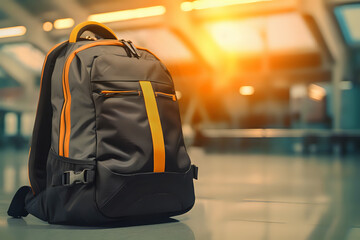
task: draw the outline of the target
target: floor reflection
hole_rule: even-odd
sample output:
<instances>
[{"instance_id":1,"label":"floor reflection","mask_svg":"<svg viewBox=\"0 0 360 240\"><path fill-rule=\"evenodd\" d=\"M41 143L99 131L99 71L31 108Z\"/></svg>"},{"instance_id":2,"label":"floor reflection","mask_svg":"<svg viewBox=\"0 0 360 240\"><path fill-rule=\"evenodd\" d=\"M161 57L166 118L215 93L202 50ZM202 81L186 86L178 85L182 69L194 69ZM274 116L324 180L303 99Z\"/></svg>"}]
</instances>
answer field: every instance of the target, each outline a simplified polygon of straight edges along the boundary
<instances>
[{"instance_id":1,"label":"floor reflection","mask_svg":"<svg viewBox=\"0 0 360 240\"><path fill-rule=\"evenodd\" d=\"M195 239L193 232L186 224L176 221L172 221L164 223L136 225L127 227L123 226L91 227L71 226L50 225L31 218L20 219L8 218L5 234L0 236L7 236L1 239L35 239L30 236L36 236L36 239L83 239L95 240L102 239L155 239L153 240L164 239L174 239L191 240Z\"/></svg>"},{"instance_id":2,"label":"floor reflection","mask_svg":"<svg viewBox=\"0 0 360 240\"><path fill-rule=\"evenodd\" d=\"M347 240L360 239L360 208L358 204L360 200L360 163L355 156L342 157L322 156L300 156L255 154L207 153L201 149L193 148L189 150L193 161L200 167L199 179L195 184L197 199L195 206L189 213L176 217L174 221L158 224L152 224L133 226L121 226L117 228L93 228L50 225L30 216L23 219L16 219L8 218L6 213L9 202L15 190L20 186L27 183L27 150L1 149L0 174L0 239L36 239L62 239L72 237L90 239L116 238L127 239L222 239L259 239L264 240L301 239L332 239Z\"/></svg>"}]
</instances>

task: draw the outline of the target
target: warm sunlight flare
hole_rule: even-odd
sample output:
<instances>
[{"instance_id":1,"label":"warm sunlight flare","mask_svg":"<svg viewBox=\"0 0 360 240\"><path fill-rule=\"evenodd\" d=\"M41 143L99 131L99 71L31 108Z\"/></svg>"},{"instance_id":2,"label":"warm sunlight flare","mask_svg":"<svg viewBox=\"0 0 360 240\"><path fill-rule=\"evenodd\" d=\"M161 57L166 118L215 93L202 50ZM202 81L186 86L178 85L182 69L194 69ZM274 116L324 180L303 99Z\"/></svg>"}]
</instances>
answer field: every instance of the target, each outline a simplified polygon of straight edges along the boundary
<instances>
[{"instance_id":1,"label":"warm sunlight flare","mask_svg":"<svg viewBox=\"0 0 360 240\"><path fill-rule=\"evenodd\" d=\"M253 95L255 91L253 86L242 86L241 88L240 86L239 92L241 95L246 96Z\"/></svg>"}]
</instances>

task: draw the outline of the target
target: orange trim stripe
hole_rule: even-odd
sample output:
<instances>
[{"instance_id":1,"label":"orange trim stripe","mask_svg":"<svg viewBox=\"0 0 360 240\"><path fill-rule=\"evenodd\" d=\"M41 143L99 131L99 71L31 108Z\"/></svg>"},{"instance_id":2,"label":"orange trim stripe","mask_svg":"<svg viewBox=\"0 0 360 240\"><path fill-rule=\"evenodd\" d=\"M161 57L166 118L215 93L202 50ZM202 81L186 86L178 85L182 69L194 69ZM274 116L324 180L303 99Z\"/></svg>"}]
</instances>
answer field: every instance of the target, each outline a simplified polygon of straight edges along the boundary
<instances>
[{"instance_id":1,"label":"orange trim stripe","mask_svg":"<svg viewBox=\"0 0 360 240\"><path fill-rule=\"evenodd\" d=\"M173 101L176 101L176 97L175 94L170 94L162 92L155 92L155 95L158 96L160 95L161 97L161 95L170 97L170 99L171 97Z\"/></svg>"},{"instance_id":2,"label":"orange trim stripe","mask_svg":"<svg viewBox=\"0 0 360 240\"><path fill-rule=\"evenodd\" d=\"M165 172L165 148L162 128L159 114L157 104L151 82L147 81L139 81L143 94L147 114L151 132L153 144L153 154L154 168L154 172Z\"/></svg>"},{"instance_id":3,"label":"orange trim stripe","mask_svg":"<svg viewBox=\"0 0 360 240\"><path fill-rule=\"evenodd\" d=\"M110 94L115 93L113 94L120 93L136 93L140 94L140 92L136 90L126 90L122 91L118 90L103 90L99 93L104 94Z\"/></svg>"},{"instance_id":4,"label":"orange trim stripe","mask_svg":"<svg viewBox=\"0 0 360 240\"><path fill-rule=\"evenodd\" d=\"M32 187L31 180L30 179L30 175L29 160L28 163L28 178L29 184L31 188L33 195L35 195L35 192L33 188ZM30 159L31 147L29 148L28 159Z\"/></svg>"},{"instance_id":5,"label":"orange trim stripe","mask_svg":"<svg viewBox=\"0 0 360 240\"><path fill-rule=\"evenodd\" d=\"M70 118L71 110L71 98L69 82L69 72L71 63L77 53L86 49L97 46L113 45L114 46L118 45L119 46L123 46L122 43L115 40L102 40L85 45L77 49L70 54L66 60L65 65L63 71L62 81L64 98L64 103L62 108L60 124L59 143L59 156L69 157L69 147L71 128L71 116Z\"/></svg>"}]
</instances>

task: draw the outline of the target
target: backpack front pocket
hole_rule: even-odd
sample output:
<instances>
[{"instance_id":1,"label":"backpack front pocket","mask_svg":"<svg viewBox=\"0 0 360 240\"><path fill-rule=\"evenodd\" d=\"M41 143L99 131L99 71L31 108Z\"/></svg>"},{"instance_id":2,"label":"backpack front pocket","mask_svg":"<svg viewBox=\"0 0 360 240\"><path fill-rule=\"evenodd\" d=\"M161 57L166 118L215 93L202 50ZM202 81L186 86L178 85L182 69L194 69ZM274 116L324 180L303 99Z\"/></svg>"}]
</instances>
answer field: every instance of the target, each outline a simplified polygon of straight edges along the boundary
<instances>
[{"instance_id":1,"label":"backpack front pocket","mask_svg":"<svg viewBox=\"0 0 360 240\"><path fill-rule=\"evenodd\" d=\"M93 83L96 89L93 93L94 102L96 111L96 129L97 147L96 152L97 160L103 162L103 164L113 171L119 173L149 172L153 169L152 158L151 134L143 97L141 95L141 90L138 82L112 82L100 82Z\"/></svg>"}]
</instances>

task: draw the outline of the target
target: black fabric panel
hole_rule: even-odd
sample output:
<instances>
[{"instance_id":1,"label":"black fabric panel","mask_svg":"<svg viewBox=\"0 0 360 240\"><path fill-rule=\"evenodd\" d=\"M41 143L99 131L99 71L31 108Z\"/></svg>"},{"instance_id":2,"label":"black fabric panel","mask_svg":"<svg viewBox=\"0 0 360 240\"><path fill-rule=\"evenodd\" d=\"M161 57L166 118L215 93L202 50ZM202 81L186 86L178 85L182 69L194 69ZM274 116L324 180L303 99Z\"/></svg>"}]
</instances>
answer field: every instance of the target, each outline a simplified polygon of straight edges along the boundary
<instances>
[{"instance_id":1,"label":"black fabric panel","mask_svg":"<svg viewBox=\"0 0 360 240\"><path fill-rule=\"evenodd\" d=\"M98 162L96 184L92 183L88 184L74 184L70 186L50 186L50 181L47 188L38 195L27 194L26 199L25 210L31 214L49 223L79 225L96 225L114 222L126 221L134 217L138 220L144 218L155 217L168 217L184 213L190 210L194 204L195 200L193 183L194 169L194 165L184 173L149 173L127 174L119 174L112 172L106 167L101 164L104 162ZM60 157L52 151L49 155L48 166L48 170L51 175L72 169L76 171L80 171L85 168L94 169L93 163L85 164L82 160L70 159Z\"/></svg>"},{"instance_id":2,"label":"black fabric panel","mask_svg":"<svg viewBox=\"0 0 360 240\"><path fill-rule=\"evenodd\" d=\"M31 188L28 186L23 186L17 191L11 203L7 212L9 216L11 216L15 218L25 217L29 214L28 213L25 208L25 199L27 195L27 194L31 192Z\"/></svg>"},{"instance_id":3,"label":"black fabric panel","mask_svg":"<svg viewBox=\"0 0 360 240\"><path fill-rule=\"evenodd\" d=\"M94 200L94 183L84 184L80 183L67 186L52 186L53 176L57 176L67 171L71 170L76 172L80 172L84 169L88 169L92 171L95 169L95 161L86 161L62 157L50 150L47 163L47 171L48 175L47 180L47 188L39 194L34 196L27 196L26 201L26 210L31 214L50 223L72 224L81 225L90 225L95 222L98 223L99 221L103 222L105 221L97 210Z\"/></svg>"},{"instance_id":4,"label":"black fabric panel","mask_svg":"<svg viewBox=\"0 0 360 240\"><path fill-rule=\"evenodd\" d=\"M31 149L29 155L29 178L34 194L37 194L46 188L46 165L48 153L50 148L51 140L52 118L51 93L51 78L55 63L57 57L67 44L67 42L64 42L51 52L48 56L43 71L42 83L40 87L41 90L36 115L31 144Z\"/></svg>"},{"instance_id":5,"label":"black fabric panel","mask_svg":"<svg viewBox=\"0 0 360 240\"><path fill-rule=\"evenodd\" d=\"M163 214L166 213L172 216L172 213L188 211L194 204L195 200L193 182L193 165L184 173L169 172L159 173L118 174L109 170L102 162L98 162L97 173L96 200L99 210L105 216L111 218L120 218L126 216L135 216Z\"/></svg>"},{"instance_id":6,"label":"black fabric panel","mask_svg":"<svg viewBox=\"0 0 360 240\"><path fill-rule=\"evenodd\" d=\"M25 208L27 212L40 219L44 221L47 221L48 219L46 211L47 211L46 196L46 190L43 191L36 195L31 194L33 193L28 193L25 200Z\"/></svg>"}]
</instances>

